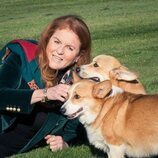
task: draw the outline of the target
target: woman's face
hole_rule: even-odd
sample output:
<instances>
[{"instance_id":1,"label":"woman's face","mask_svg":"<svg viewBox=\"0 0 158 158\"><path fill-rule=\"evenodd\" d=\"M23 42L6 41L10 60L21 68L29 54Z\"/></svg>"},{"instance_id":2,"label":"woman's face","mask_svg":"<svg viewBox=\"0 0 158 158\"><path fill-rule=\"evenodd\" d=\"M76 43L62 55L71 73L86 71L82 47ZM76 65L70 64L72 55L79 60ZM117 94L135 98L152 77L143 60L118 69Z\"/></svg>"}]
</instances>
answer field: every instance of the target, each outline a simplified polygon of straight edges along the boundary
<instances>
[{"instance_id":1,"label":"woman's face","mask_svg":"<svg viewBox=\"0 0 158 158\"><path fill-rule=\"evenodd\" d=\"M49 62L49 67L56 70L63 69L77 61L79 58L79 53L81 44L79 39L78 37L72 30L68 29L63 29L59 30L59 29L54 32L54 33L51 37L46 48L46 52Z\"/></svg>"}]
</instances>

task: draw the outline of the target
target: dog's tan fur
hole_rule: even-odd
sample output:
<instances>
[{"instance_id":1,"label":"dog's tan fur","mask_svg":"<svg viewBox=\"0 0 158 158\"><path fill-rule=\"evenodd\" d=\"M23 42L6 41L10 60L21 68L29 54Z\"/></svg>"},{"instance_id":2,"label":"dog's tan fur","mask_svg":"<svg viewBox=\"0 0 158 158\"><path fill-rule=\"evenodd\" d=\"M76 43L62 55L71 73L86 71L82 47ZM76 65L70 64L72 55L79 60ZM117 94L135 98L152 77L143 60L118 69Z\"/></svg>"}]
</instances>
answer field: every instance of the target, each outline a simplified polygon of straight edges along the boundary
<instances>
[{"instance_id":1,"label":"dog's tan fur","mask_svg":"<svg viewBox=\"0 0 158 158\"><path fill-rule=\"evenodd\" d=\"M88 80L82 80L72 85L69 91L69 98L62 107L66 113L63 113L71 118L79 117L79 119L85 126L90 143L94 145L95 147L103 150L108 153L108 158L124 158L125 153L129 156L138 157L143 157L158 154L158 95L152 95L134 94L126 92L119 88L112 85L110 80L108 80L98 83Z\"/></svg>"},{"instance_id":2,"label":"dog's tan fur","mask_svg":"<svg viewBox=\"0 0 158 158\"><path fill-rule=\"evenodd\" d=\"M122 65L115 57L107 55L97 55L93 60L91 64L85 65L80 66L79 76L83 78L92 78L97 77L102 81L109 79L111 80L112 84L125 90L125 91L140 94L144 94L146 93L143 86L140 82L137 76L134 72L132 72Z\"/></svg>"}]
</instances>

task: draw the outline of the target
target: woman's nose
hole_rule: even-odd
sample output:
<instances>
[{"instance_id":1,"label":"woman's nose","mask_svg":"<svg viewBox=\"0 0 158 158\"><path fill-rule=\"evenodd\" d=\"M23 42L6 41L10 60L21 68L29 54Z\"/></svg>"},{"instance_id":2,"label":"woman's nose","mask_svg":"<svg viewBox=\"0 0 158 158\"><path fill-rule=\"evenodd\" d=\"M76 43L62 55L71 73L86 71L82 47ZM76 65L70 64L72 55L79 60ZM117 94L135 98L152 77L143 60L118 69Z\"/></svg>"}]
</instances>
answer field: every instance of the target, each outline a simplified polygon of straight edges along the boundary
<instances>
[{"instance_id":1,"label":"woman's nose","mask_svg":"<svg viewBox=\"0 0 158 158\"><path fill-rule=\"evenodd\" d=\"M58 51L56 52L60 55L63 55L64 53L64 47L63 46L59 46L56 51Z\"/></svg>"}]
</instances>

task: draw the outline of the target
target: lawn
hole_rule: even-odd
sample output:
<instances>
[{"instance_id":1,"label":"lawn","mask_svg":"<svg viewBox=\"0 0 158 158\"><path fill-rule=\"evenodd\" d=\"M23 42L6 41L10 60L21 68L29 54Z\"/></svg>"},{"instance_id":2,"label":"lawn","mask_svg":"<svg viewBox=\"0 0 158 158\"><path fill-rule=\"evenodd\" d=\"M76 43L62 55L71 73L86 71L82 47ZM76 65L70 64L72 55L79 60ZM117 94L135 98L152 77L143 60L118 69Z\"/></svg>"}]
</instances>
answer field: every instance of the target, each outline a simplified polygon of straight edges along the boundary
<instances>
[{"instance_id":1,"label":"lawn","mask_svg":"<svg viewBox=\"0 0 158 158\"><path fill-rule=\"evenodd\" d=\"M38 40L43 28L54 18L61 15L70 14L77 14L83 17L90 29L92 37L93 50L93 56L100 54L108 54L117 57L125 66L138 73L141 81L149 94L158 92L158 0L11 0L0 0L0 48L10 40L18 38L31 38ZM35 150L25 154L14 156L14 158L27 157L25 158L42 157L64 158L71 157L82 158L103 157L103 155L96 151L92 152L91 148L85 144L80 146L74 147L59 152L51 153L48 147Z\"/></svg>"}]
</instances>

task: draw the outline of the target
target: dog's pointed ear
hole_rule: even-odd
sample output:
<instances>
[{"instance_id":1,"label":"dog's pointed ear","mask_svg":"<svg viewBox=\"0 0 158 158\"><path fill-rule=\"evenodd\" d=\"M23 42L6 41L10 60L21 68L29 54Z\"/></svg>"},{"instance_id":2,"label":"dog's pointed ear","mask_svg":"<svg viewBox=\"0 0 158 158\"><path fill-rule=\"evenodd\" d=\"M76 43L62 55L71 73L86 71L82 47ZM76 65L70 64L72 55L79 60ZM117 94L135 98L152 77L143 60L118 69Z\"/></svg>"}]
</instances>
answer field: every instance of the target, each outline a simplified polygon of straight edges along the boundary
<instances>
[{"instance_id":1,"label":"dog's pointed ear","mask_svg":"<svg viewBox=\"0 0 158 158\"><path fill-rule=\"evenodd\" d=\"M96 84L93 86L92 95L97 98L103 98L111 91L112 87L112 82L111 84L110 80L107 80Z\"/></svg>"},{"instance_id":2,"label":"dog's pointed ear","mask_svg":"<svg viewBox=\"0 0 158 158\"><path fill-rule=\"evenodd\" d=\"M137 75L133 72L129 71L128 69L124 67L119 67L121 68L116 68L110 71L109 73L110 77L115 78L113 79L128 81L133 81L138 79Z\"/></svg>"},{"instance_id":3,"label":"dog's pointed ear","mask_svg":"<svg viewBox=\"0 0 158 158\"><path fill-rule=\"evenodd\" d=\"M73 72L72 70L72 77L73 83L75 83L81 80L81 79L74 70Z\"/></svg>"}]
</instances>

